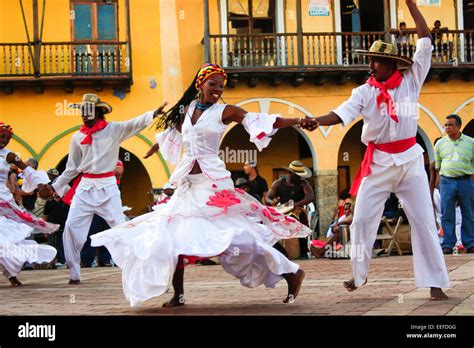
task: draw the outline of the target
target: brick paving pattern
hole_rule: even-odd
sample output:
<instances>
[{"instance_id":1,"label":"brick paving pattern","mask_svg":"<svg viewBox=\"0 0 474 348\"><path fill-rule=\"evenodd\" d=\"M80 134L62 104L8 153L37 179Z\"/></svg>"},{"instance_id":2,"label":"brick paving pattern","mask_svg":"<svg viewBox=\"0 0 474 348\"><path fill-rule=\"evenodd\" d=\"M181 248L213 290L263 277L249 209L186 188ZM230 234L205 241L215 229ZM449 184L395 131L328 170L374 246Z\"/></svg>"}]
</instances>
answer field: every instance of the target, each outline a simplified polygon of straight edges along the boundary
<instances>
[{"instance_id":1,"label":"brick paving pattern","mask_svg":"<svg viewBox=\"0 0 474 348\"><path fill-rule=\"evenodd\" d=\"M12 289L4 277L0 282L0 314L7 315L278 315L474 315L474 254L446 255L452 288L446 290L449 300L440 302L429 301L429 290L415 288L411 256L378 257L372 260L368 283L353 293L346 292L341 283L351 277L349 260L313 260L297 261L307 274L300 294L294 303L286 305L282 303L287 291L285 280L280 282L275 289L263 288L249 289L240 285L239 281L223 271L221 266L187 266L185 275L186 306L172 309L161 308L161 304L171 297L172 292L148 301L136 308L131 308L123 295L121 284L121 273L119 268L95 268L82 270L82 284L78 286L68 286L68 269L23 271L19 277L25 286Z\"/></svg>"}]
</instances>

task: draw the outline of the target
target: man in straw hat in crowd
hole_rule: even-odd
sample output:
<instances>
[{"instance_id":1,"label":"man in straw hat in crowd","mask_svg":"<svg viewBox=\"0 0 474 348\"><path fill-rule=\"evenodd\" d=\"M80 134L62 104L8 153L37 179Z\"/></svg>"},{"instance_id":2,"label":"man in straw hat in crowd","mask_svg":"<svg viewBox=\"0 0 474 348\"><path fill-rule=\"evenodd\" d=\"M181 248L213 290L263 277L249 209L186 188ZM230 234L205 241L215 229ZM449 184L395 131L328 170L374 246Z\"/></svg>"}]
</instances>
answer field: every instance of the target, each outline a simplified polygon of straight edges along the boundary
<instances>
[{"instance_id":1,"label":"man in straw hat in crowd","mask_svg":"<svg viewBox=\"0 0 474 348\"><path fill-rule=\"evenodd\" d=\"M316 118L320 125L327 126L342 123L346 126L352 123L359 115L363 116L364 124L362 134L362 140L368 147L360 169L351 188L351 193L357 197L353 222L351 226L351 258L353 278L343 284L349 292L366 283L373 246L384 207L384 203L392 191L398 196L409 219L411 227L415 277L417 287L426 287L431 289L430 294L432 300L447 299L441 288L449 286L447 269L437 237L437 232L424 165L422 147L416 143L418 111L417 106L420 90L431 66L432 44L429 29L414 0L406 0L407 6L415 22L418 38L414 61L398 55L396 46L382 41L375 41L368 51L358 52L369 57L370 79L363 85L354 89L349 99L327 115ZM408 67L403 73L397 68L397 64Z\"/></svg>"},{"instance_id":2,"label":"man in straw hat in crowd","mask_svg":"<svg viewBox=\"0 0 474 348\"><path fill-rule=\"evenodd\" d=\"M293 201L294 214L298 216L298 220L303 224L308 226L308 218L303 208L306 205L314 201L315 197L314 192L308 180L306 180L312 176L312 173L310 169L304 166L302 162L295 160L290 163L288 167L284 167L290 174L288 179L284 178L279 179L274 182L266 198L268 202L274 205L279 203L284 204ZM302 258L308 257L307 256L308 251L307 238L299 238L300 250L300 254Z\"/></svg>"},{"instance_id":3,"label":"man in straw hat in crowd","mask_svg":"<svg viewBox=\"0 0 474 348\"><path fill-rule=\"evenodd\" d=\"M153 122L154 118L161 114L166 103L154 111L150 111L129 121L121 122L107 122L104 116L112 111L112 107L94 94L85 94L81 103L71 106L80 109L84 125L72 137L65 171L50 185L41 186L39 190L40 194L43 198L48 198L55 193L71 204L65 227L63 240L66 262L70 269L70 277L69 284L75 285L80 283L80 252L87 238L94 213L100 216L112 227L123 222L124 218L120 195L114 172L119 154L120 143L138 133ZM68 191L68 184L76 178L73 187Z\"/></svg>"}]
</instances>

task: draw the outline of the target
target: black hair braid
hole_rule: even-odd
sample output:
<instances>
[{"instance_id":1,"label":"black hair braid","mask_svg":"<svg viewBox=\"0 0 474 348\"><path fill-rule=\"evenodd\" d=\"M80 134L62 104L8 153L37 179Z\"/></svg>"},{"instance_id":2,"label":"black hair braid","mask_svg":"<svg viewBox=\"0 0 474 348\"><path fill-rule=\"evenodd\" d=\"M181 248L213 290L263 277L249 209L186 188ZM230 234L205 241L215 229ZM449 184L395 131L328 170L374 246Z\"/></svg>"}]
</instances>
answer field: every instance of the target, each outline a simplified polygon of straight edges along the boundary
<instances>
[{"instance_id":1,"label":"black hair braid","mask_svg":"<svg viewBox=\"0 0 474 348\"><path fill-rule=\"evenodd\" d=\"M195 87L197 77L197 73L191 84L184 93L180 100L169 110L161 116L158 120L156 125L156 129L160 130L164 130L170 128L176 128L184 116L184 111L187 105L188 105L197 97L198 91Z\"/></svg>"}]
</instances>

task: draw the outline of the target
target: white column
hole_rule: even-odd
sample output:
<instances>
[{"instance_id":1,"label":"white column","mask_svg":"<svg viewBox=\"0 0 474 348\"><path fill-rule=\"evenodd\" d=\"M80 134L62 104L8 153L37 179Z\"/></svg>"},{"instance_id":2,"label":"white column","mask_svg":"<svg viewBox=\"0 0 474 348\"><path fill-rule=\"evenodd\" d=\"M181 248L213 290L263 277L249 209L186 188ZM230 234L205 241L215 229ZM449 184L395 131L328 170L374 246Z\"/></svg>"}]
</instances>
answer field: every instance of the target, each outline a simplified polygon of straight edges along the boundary
<instances>
[{"instance_id":1,"label":"white column","mask_svg":"<svg viewBox=\"0 0 474 348\"><path fill-rule=\"evenodd\" d=\"M464 26L463 7L463 0L457 0L455 6L456 4L457 30L464 30ZM461 33L459 38L460 50L460 57L457 58L461 60L461 62L464 62L465 52L465 39L464 34Z\"/></svg>"},{"instance_id":2,"label":"white column","mask_svg":"<svg viewBox=\"0 0 474 348\"><path fill-rule=\"evenodd\" d=\"M334 10L335 28L335 32L338 33L342 32L341 15L341 13L340 0L335 0L334 3ZM342 37L339 35L336 36L337 58L337 62L338 66L343 64L342 59Z\"/></svg>"},{"instance_id":3,"label":"white column","mask_svg":"<svg viewBox=\"0 0 474 348\"><path fill-rule=\"evenodd\" d=\"M285 33L285 25L284 0L276 0L276 33ZM279 66L285 66L286 64L285 48L286 44L285 37L277 37L275 44L276 48L276 64Z\"/></svg>"},{"instance_id":4,"label":"white column","mask_svg":"<svg viewBox=\"0 0 474 348\"><path fill-rule=\"evenodd\" d=\"M390 0L390 21L391 29L397 29L398 27L397 0ZM391 38L392 42L394 42L394 35L392 35Z\"/></svg>"},{"instance_id":5,"label":"white column","mask_svg":"<svg viewBox=\"0 0 474 348\"><path fill-rule=\"evenodd\" d=\"M220 6L219 10L220 14L220 31L221 35L227 35L228 33L227 12L227 0L219 0ZM222 55L221 60L223 68L228 66L228 43L226 38L223 38L221 42L222 48Z\"/></svg>"},{"instance_id":6,"label":"white column","mask_svg":"<svg viewBox=\"0 0 474 348\"><path fill-rule=\"evenodd\" d=\"M176 13L176 0L172 0L170 1L159 1L160 13L160 27L159 29L161 45L161 61L163 69L161 85L162 87L164 100L178 100L183 93L182 78L179 37L178 22L177 16L165 15L171 13Z\"/></svg>"}]
</instances>

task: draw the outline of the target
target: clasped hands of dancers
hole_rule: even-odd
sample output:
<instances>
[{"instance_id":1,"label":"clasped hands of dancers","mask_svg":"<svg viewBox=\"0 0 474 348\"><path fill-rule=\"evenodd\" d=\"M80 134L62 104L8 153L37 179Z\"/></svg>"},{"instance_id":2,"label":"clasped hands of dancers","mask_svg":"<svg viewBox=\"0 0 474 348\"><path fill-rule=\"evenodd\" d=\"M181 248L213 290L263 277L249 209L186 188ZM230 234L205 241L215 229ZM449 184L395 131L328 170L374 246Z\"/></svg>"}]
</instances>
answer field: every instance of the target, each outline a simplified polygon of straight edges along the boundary
<instances>
[{"instance_id":1,"label":"clasped hands of dancers","mask_svg":"<svg viewBox=\"0 0 474 348\"><path fill-rule=\"evenodd\" d=\"M351 98L327 115L319 117L288 118L262 113L252 113L234 105L219 104L227 78L224 70L215 64L204 65L178 103L165 113L166 104L126 122L106 122L104 116L112 111L112 107L92 94L84 95L83 102L77 105L81 110L84 125L72 138L66 170L53 184L38 185L40 196L47 198L54 193L64 197L71 181L77 177L72 189L72 202L63 237L66 260L71 272L69 283L73 285L80 283L80 251L86 240L92 216L97 214L105 219L111 229L92 236L92 246L105 245L122 271L123 292L132 306L165 293L171 282L175 295L163 306L172 307L184 304L184 266L193 258L218 256L225 271L239 279L242 285L253 288L262 284L272 288L282 278L288 283L288 294L284 302L292 302L297 296L305 275L298 265L290 261L271 246L279 239L307 237L312 231L297 221L261 204L243 191L235 188L225 167L218 155L219 143L231 122L242 124L259 150L267 146L278 129L297 125L311 132L320 125L349 124L359 116L363 115L365 131L362 139L369 147L352 191L358 193L353 222L351 226L352 252L351 260L354 278L343 284L351 292L367 282L371 251L384 203L392 190L403 199L412 229L413 254L417 287L431 287L431 300L447 298L440 288L450 287L446 267L436 236L436 228L423 166L422 148L414 142L417 126L416 115L397 115L393 104L400 100L416 103L431 63L431 49L430 32L414 0L405 0L415 23L419 39L414 60L398 55L396 45L376 40L369 50L357 52L369 57L371 76L367 83L353 90ZM159 149L165 159L177 165L169 181L179 187L167 204L160 205L152 212L125 223L121 209L120 194L111 174L117 160L121 142L138 133L155 120L161 132L156 135L156 143L144 157L149 157ZM403 73L398 70L397 63L407 68Z\"/></svg>"}]
</instances>

